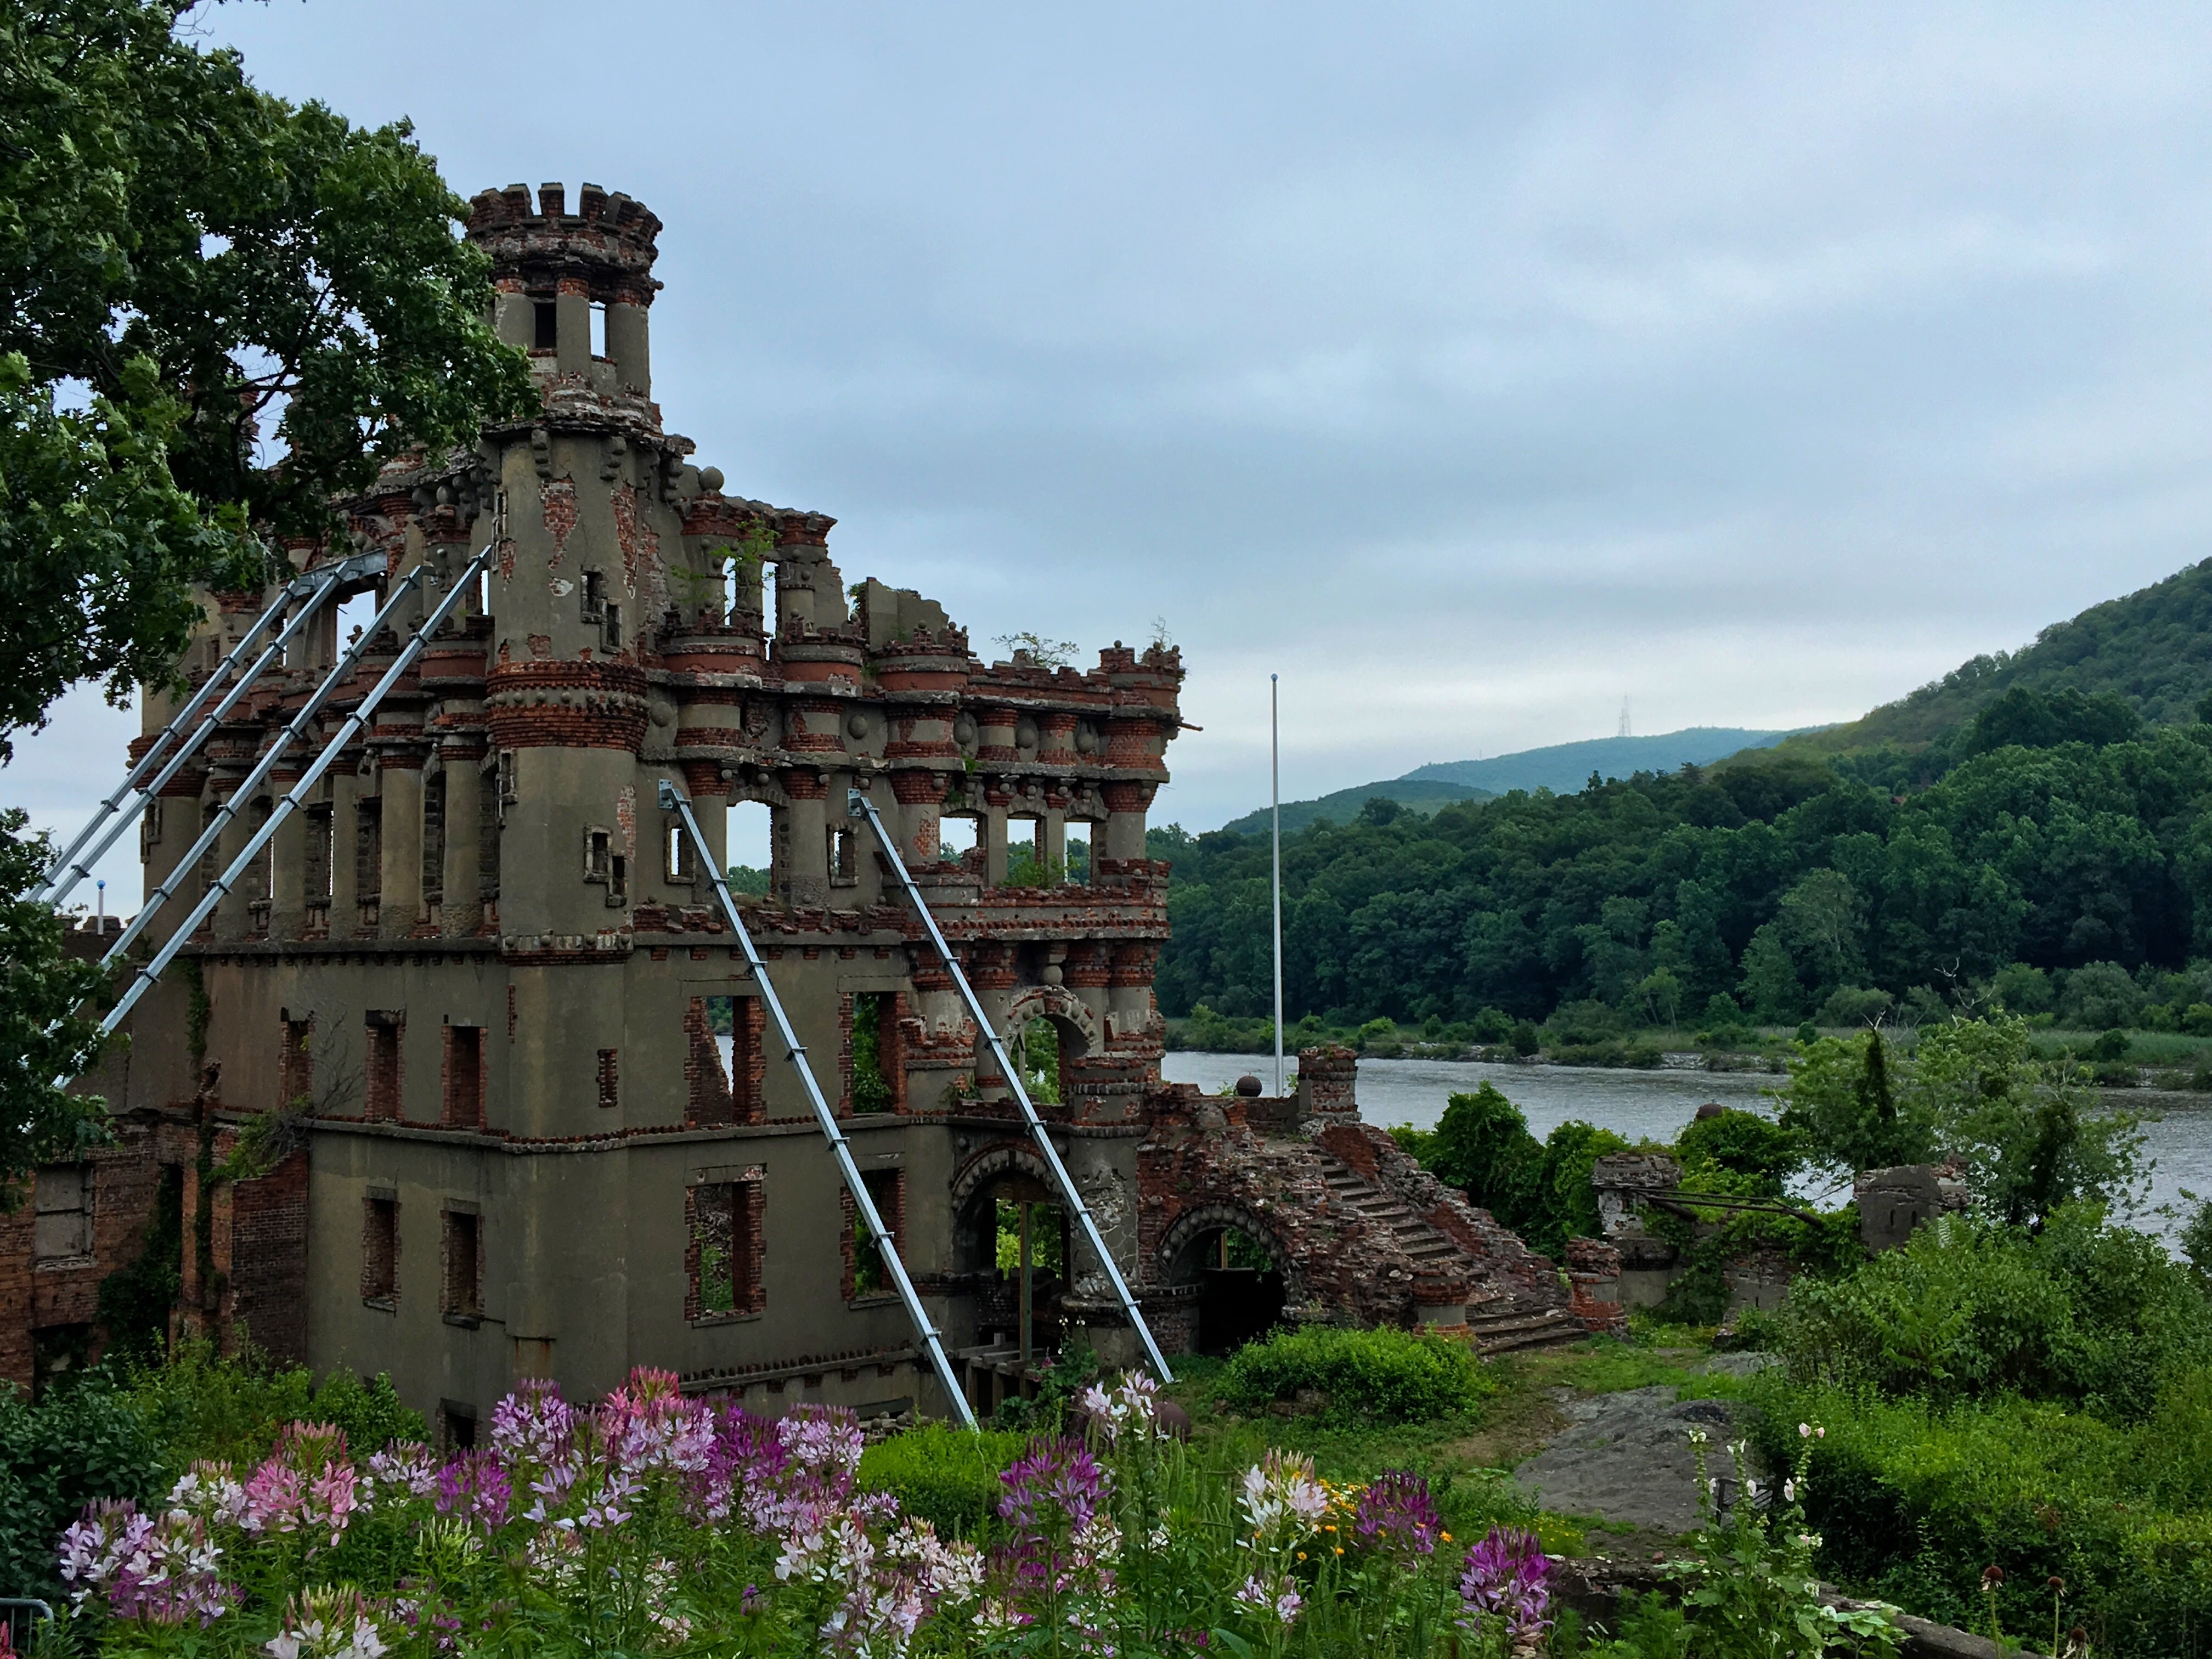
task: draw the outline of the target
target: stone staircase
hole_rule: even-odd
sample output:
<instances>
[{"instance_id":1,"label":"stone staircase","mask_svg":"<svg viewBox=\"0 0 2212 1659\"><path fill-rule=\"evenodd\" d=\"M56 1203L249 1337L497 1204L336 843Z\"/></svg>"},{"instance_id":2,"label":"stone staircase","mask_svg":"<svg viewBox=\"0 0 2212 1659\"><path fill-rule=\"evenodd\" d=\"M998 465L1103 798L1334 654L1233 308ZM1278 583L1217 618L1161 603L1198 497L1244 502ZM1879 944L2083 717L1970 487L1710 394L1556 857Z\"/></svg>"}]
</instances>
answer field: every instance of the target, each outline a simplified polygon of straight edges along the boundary
<instances>
[{"instance_id":1,"label":"stone staircase","mask_svg":"<svg viewBox=\"0 0 2212 1659\"><path fill-rule=\"evenodd\" d=\"M1462 1247L1421 1218L1401 1196L1364 1177L1335 1157L1324 1153L1326 1183L1334 1202L1392 1235L1401 1252L1417 1269L1423 1266L1445 1267L1464 1259ZM1565 1306L1548 1304L1509 1291L1498 1291L1470 1304L1466 1310L1470 1334L1478 1351L1485 1356L1575 1342L1589 1335L1589 1328Z\"/></svg>"}]
</instances>

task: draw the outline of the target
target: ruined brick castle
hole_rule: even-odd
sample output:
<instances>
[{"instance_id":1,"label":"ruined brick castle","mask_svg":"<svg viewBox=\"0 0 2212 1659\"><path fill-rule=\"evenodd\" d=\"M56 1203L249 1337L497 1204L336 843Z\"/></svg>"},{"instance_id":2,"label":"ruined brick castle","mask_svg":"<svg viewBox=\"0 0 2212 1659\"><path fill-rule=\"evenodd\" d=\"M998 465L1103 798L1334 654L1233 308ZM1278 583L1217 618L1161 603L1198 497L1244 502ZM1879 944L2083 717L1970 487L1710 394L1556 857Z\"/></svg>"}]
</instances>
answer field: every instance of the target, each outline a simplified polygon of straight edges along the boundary
<instances>
[{"instance_id":1,"label":"ruined brick castle","mask_svg":"<svg viewBox=\"0 0 2212 1659\"><path fill-rule=\"evenodd\" d=\"M1011 1038L1043 1020L1057 1037L1054 1139L1161 1342L1172 1353L1284 1318L1470 1326L1503 1344L1582 1330L1559 1274L1359 1121L1348 1054L1310 1052L1293 1098L1212 1097L1162 1084L1153 967L1168 929L1165 866L1146 857L1146 817L1180 726L1178 653L1112 647L1090 669L980 659L938 605L833 564L828 518L732 495L653 402L648 343L658 219L629 198L552 185L475 198L467 233L493 259L498 334L529 353L544 407L458 453L412 456L346 506L351 547L295 549L296 562L380 550L386 585L421 562L449 573L496 536L494 567L243 886L223 899L88 1086L109 1097L118 1140L83 1164L40 1171L33 1205L0 1220L0 1374L27 1381L97 1346L99 1283L173 1227L185 1285L174 1322L313 1364L384 1371L459 1441L519 1376L550 1375L588 1396L647 1363L766 1409L798 1398L945 1410L789 1066L766 1036L756 987L656 789L672 779L696 802L719 864L727 807L770 815L771 878L743 910L920 1291L979 1402L1023 1382L1022 1300L1000 1257L1005 1204L1053 1206L1058 1198L917 919L842 809L849 788L877 802L993 1018ZM332 609L165 792L141 837L149 885L163 878L341 651ZM1064 1226L1030 1286L1029 1359L1079 1337L1115 1361L1135 1357L1124 1316ZM191 671L203 676L272 594L211 596ZM331 733L412 632L403 617L319 716ZM270 808L253 800L225 832L215 873ZM287 789L319 745L307 742L272 777ZM941 855L956 819L973 821L973 850ZM222 1174L241 1135L260 1160ZM1269 1264L1230 1263L1238 1234ZM149 733L173 705L149 697Z\"/></svg>"}]
</instances>

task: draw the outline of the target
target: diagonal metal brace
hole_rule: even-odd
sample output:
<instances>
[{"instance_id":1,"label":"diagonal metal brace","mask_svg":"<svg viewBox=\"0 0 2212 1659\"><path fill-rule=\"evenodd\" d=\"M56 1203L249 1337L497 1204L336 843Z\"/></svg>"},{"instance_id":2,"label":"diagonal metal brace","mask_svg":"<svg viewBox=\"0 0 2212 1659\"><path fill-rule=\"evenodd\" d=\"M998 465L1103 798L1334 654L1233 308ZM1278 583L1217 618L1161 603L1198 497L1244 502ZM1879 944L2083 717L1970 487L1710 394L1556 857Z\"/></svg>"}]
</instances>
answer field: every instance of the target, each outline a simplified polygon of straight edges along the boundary
<instances>
[{"instance_id":1,"label":"diagonal metal brace","mask_svg":"<svg viewBox=\"0 0 2212 1659\"><path fill-rule=\"evenodd\" d=\"M700 866L708 871L724 916L739 944L752 978L787 1048L787 1058L802 1085L861 1220L875 1244L941 1384L966 1428L975 1430L978 1425L963 1389L954 1374L939 1332L927 1313L853 1158L848 1144L805 1058L806 1050L798 1039L696 817L690 800L669 781L659 782L658 802L663 811L677 812Z\"/></svg>"},{"instance_id":2,"label":"diagonal metal brace","mask_svg":"<svg viewBox=\"0 0 2212 1659\"><path fill-rule=\"evenodd\" d=\"M1052 1143L1046 1127L1029 1096L1019 1073L904 863L874 804L856 788L848 795L848 817L866 820L874 831L881 852L915 910L975 1024L990 1047L1001 1073L1010 1085L1031 1136L1069 1212L1075 1218L1109 1281L1125 1315L1139 1337L1156 1374L1163 1383L1173 1382L1174 1377L1116 1262Z\"/></svg>"}]
</instances>

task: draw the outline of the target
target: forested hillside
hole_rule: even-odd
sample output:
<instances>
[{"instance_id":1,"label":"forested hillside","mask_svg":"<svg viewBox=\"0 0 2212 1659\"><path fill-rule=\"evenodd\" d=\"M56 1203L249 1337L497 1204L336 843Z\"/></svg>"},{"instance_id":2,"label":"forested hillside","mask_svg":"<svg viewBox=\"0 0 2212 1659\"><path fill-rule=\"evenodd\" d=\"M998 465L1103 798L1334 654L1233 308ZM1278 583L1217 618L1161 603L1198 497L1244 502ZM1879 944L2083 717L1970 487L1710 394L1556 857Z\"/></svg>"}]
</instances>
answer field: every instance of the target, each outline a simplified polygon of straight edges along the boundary
<instances>
[{"instance_id":1,"label":"forested hillside","mask_svg":"<svg viewBox=\"0 0 2212 1659\"><path fill-rule=\"evenodd\" d=\"M2122 697L2154 724L2185 721L2212 688L2212 560L2207 560L2134 593L2101 604L2043 630L2033 643L2016 652L1976 657L1940 679L1851 723L1790 738L1784 749L1835 753L1892 745L1914 748L1969 721L1979 710L2014 687L2047 691L2063 687L2088 696L2105 691Z\"/></svg>"},{"instance_id":2,"label":"forested hillside","mask_svg":"<svg viewBox=\"0 0 2212 1659\"><path fill-rule=\"evenodd\" d=\"M2035 994L2033 970L2111 963L2126 974L2181 969L2212 947L2212 726L2145 726L2121 698L2015 690L1947 741L1946 771L1929 787L1903 787L1791 744L1748 763L1598 784L1574 795L1521 793L1424 817L1376 801L1345 826L1317 825L1284 839L1286 994L1291 1016L1466 1019L1487 1007L1536 1020L1587 999L1653 1023L1721 1017L1718 996L1764 1021L1797 1020L1855 988L1922 1000L2014 969L2014 1000ZM1173 933L1158 981L1164 1011L1258 1014L1269 1004L1268 850L1266 837L1155 830L1152 853L1174 860ZM2170 641L2168 684L2179 684L2185 649Z\"/></svg>"}]
</instances>

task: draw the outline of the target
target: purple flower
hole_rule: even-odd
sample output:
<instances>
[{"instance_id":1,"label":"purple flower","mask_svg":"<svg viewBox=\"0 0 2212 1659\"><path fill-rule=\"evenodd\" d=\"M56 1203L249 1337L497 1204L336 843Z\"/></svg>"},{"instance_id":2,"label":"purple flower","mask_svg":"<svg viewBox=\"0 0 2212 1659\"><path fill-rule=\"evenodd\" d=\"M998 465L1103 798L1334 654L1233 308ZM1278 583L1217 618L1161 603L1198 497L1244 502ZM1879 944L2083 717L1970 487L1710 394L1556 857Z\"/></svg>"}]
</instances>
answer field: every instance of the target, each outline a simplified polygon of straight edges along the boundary
<instances>
[{"instance_id":1,"label":"purple flower","mask_svg":"<svg viewBox=\"0 0 2212 1659\"><path fill-rule=\"evenodd\" d=\"M59 1576L80 1607L96 1591L103 1593L115 1617L174 1626L195 1620L204 1628L225 1613L237 1599L235 1589L220 1578L221 1547L210 1541L202 1518L177 1510L158 1519L143 1515L128 1501L101 1501L87 1507L83 1518L64 1533L58 1559Z\"/></svg>"},{"instance_id":2,"label":"purple flower","mask_svg":"<svg viewBox=\"0 0 2212 1659\"><path fill-rule=\"evenodd\" d=\"M1492 1615L1503 1619L1508 1635L1515 1638L1535 1634L1549 1627L1547 1575L1550 1564L1533 1532L1493 1527L1468 1553L1459 1587L1462 1601L1470 1616Z\"/></svg>"},{"instance_id":3,"label":"purple flower","mask_svg":"<svg viewBox=\"0 0 2212 1659\"><path fill-rule=\"evenodd\" d=\"M550 1467L567 1461L571 1453L576 1413L562 1397L558 1384L548 1379L526 1379L494 1409L490 1435L491 1448L509 1463L526 1462Z\"/></svg>"},{"instance_id":4,"label":"purple flower","mask_svg":"<svg viewBox=\"0 0 2212 1659\"><path fill-rule=\"evenodd\" d=\"M488 1451L465 1452L447 1463L439 1474L435 1508L440 1514L459 1515L490 1530L506 1522L513 1490L508 1477L495 1455Z\"/></svg>"},{"instance_id":5,"label":"purple flower","mask_svg":"<svg viewBox=\"0 0 2212 1659\"><path fill-rule=\"evenodd\" d=\"M1431 1553L1443 1525L1425 1479L1407 1472L1385 1472L1365 1488L1353 1518L1353 1532L1360 1540L1403 1562Z\"/></svg>"},{"instance_id":6,"label":"purple flower","mask_svg":"<svg viewBox=\"0 0 2212 1659\"><path fill-rule=\"evenodd\" d=\"M1060 1436L1032 1441L1026 1454L1000 1476L1007 1491L997 1507L1000 1516L1031 1537L1080 1532L1096 1511L1106 1485L1106 1475L1082 1442Z\"/></svg>"}]
</instances>

